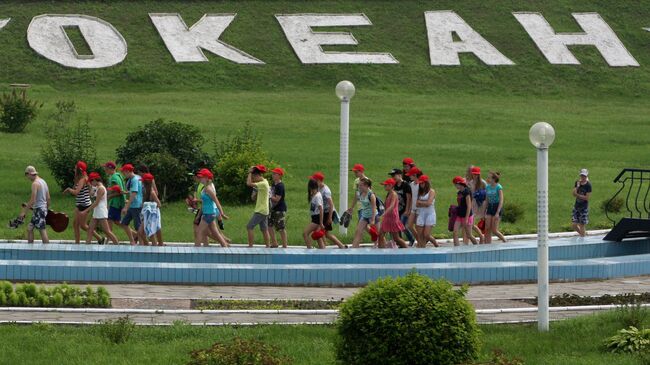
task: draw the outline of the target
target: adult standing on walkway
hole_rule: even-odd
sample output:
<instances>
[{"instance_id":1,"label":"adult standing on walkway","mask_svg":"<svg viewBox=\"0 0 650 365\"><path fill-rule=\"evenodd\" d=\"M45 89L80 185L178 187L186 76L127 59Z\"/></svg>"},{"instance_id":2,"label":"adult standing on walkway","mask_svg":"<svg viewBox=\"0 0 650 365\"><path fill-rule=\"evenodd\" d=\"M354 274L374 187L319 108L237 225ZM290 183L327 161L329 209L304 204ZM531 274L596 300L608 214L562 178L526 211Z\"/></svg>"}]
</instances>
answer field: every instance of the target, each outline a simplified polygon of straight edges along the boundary
<instances>
[{"instance_id":1,"label":"adult standing on walkway","mask_svg":"<svg viewBox=\"0 0 650 365\"><path fill-rule=\"evenodd\" d=\"M586 230L585 226L589 223L589 201L592 191L592 187L588 177L588 169L581 169L579 175L579 180L575 182L572 194L576 198L572 214L573 229L582 237L586 237Z\"/></svg>"},{"instance_id":2,"label":"adult standing on walkway","mask_svg":"<svg viewBox=\"0 0 650 365\"><path fill-rule=\"evenodd\" d=\"M38 176L38 173L33 166L27 166L25 170L25 176L31 183L31 195L29 200L25 207L27 209L32 209L33 211L31 220L27 227L27 233L28 243L34 243L34 229L38 230L41 237L42 243L49 243L49 240L46 228L46 219L51 200L48 186L46 182ZM24 214L20 217L24 219L25 215Z\"/></svg>"},{"instance_id":3,"label":"adult standing on walkway","mask_svg":"<svg viewBox=\"0 0 650 365\"><path fill-rule=\"evenodd\" d=\"M73 225L75 243L79 244L81 239L81 230L88 231L88 215L90 212L89 208L92 203L90 195L90 186L88 181L87 168L87 164L83 161L78 161L75 167L74 179L75 183L74 187L65 189L62 194L70 194L75 196L75 205ZM95 232L92 234L97 239L99 243L103 244L105 239Z\"/></svg>"},{"instance_id":4,"label":"adult standing on walkway","mask_svg":"<svg viewBox=\"0 0 650 365\"><path fill-rule=\"evenodd\" d=\"M285 172L282 168L278 167L271 170L273 183L270 192L270 211L268 229L272 248L277 248L278 244L275 232L277 231L281 238L283 248L287 248L286 218L287 212L287 206L285 200L285 186L282 180Z\"/></svg>"}]
</instances>

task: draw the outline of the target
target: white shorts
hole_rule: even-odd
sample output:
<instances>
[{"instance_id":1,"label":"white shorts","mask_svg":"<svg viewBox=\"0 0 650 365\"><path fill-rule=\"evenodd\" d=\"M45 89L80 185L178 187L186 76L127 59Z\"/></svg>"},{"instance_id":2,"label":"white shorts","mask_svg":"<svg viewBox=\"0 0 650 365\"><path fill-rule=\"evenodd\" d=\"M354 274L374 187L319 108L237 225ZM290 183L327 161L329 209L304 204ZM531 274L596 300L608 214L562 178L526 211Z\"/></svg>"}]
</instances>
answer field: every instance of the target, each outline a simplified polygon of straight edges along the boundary
<instances>
[{"instance_id":1,"label":"white shorts","mask_svg":"<svg viewBox=\"0 0 650 365\"><path fill-rule=\"evenodd\" d=\"M436 216L435 212L429 212L423 211L425 212L418 212L416 224L418 226L435 226L436 224Z\"/></svg>"}]
</instances>

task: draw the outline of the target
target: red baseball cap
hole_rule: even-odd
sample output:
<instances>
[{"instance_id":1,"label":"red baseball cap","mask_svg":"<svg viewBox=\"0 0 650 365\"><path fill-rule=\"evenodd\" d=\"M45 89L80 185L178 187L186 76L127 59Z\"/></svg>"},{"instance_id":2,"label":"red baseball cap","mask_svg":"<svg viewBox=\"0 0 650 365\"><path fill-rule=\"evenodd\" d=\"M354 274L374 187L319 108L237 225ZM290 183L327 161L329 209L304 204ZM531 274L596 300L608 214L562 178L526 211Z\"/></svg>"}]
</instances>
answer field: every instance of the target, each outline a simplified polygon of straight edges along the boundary
<instances>
[{"instance_id":1,"label":"red baseball cap","mask_svg":"<svg viewBox=\"0 0 650 365\"><path fill-rule=\"evenodd\" d=\"M91 181L97 180L101 180L101 175L99 173L95 172L91 172L88 177L88 180Z\"/></svg>"},{"instance_id":2,"label":"red baseball cap","mask_svg":"<svg viewBox=\"0 0 650 365\"><path fill-rule=\"evenodd\" d=\"M466 185L466 179L460 176L457 176L452 179L453 184L459 184Z\"/></svg>"},{"instance_id":3,"label":"red baseball cap","mask_svg":"<svg viewBox=\"0 0 650 365\"><path fill-rule=\"evenodd\" d=\"M381 185L389 185L394 186L396 185L396 181L392 178L390 178L381 183Z\"/></svg>"},{"instance_id":4,"label":"red baseball cap","mask_svg":"<svg viewBox=\"0 0 650 365\"><path fill-rule=\"evenodd\" d=\"M415 163L413 159L409 157L405 158L404 158L402 162L403 162L403 164L411 165L415 165L413 164Z\"/></svg>"},{"instance_id":5,"label":"red baseball cap","mask_svg":"<svg viewBox=\"0 0 650 365\"><path fill-rule=\"evenodd\" d=\"M272 172L281 176L283 176L285 172L284 171L282 168L278 167L275 168L271 170Z\"/></svg>"},{"instance_id":6,"label":"red baseball cap","mask_svg":"<svg viewBox=\"0 0 650 365\"><path fill-rule=\"evenodd\" d=\"M320 230L313 231L311 235L311 237L313 240L317 240L325 236L326 232L325 230L319 229Z\"/></svg>"},{"instance_id":7,"label":"red baseball cap","mask_svg":"<svg viewBox=\"0 0 650 365\"><path fill-rule=\"evenodd\" d=\"M480 167L476 166L472 167L470 171L472 173L470 174L476 175L480 175L481 171Z\"/></svg>"},{"instance_id":8,"label":"red baseball cap","mask_svg":"<svg viewBox=\"0 0 650 365\"><path fill-rule=\"evenodd\" d=\"M361 164L355 164L351 170L352 171L356 171L363 172L365 171L365 167Z\"/></svg>"},{"instance_id":9,"label":"red baseball cap","mask_svg":"<svg viewBox=\"0 0 650 365\"><path fill-rule=\"evenodd\" d=\"M87 172L87 164L83 161L78 161L76 164L76 168L80 169L85 172L86 170Z\"/></svg>"},{"instance_id":10,"label":"red baseball cap","mask_svg":"<svg viewBox=\"0 0 650 365\"><path fill-rule=\"evenodd\" d=\"M415 175L422 174L422 172L419 168L415 167L413 167L404 175L409 176Z\"/></svg>"},{"instance_id":11,"label":"red baseball cap","mask_svg":"<svg viewBox=\"0 0 650 365\"><path fill-rule=\"evenodd\" d=\"M207 168L203 168L197 172L196 176L200 178L207 178L211 180L212 180L214 176L212 172L208 169Z\"/></svg>"},{"instance_id":12,"label":"red baseball cap","mask_svg":"<svg viewBox=\"0 0 650 365\"><path fill-rule=\"evenodd\" d=\"M325 177L325 176L322 172L318 171L320 172L316 172L309 178L319 181L324 181Z\"/></svg>"},{"instance_id":13,"label":"red baseball cap","mask_svg":"<svg viewBox=\"0 0 650 365\"><path fill-rule=\"evenodd\" d=\"M429 182L430 180L428 176L427 175L423 175L419 177L417 181L418 184L425 182Z\"/></svg>"},{"instance_id":14,"label":"red baseball cap","mask_svg":"<svg viewBox=\"0 0 650 365\"><path fill-rule=\"evenodd\" d=\"M123 164L121 168L121 171L125 171L132 172L134 171L134 166L132 164L126 163L128 164Z\"/></svg>"},{"instance_id":15,"label":"red baseball cap","mask_svg":"<svg viewBox=\"0 0 650 365\"><path fill-rule=\"evenodd\" d=\"M261 165L256 165L255 168L262 173L266 173L268 171L265 165L259 164Z\"/></svg>"},{"instance_id":16,"label":"red baseball cap","mask_svg":"<svg viewBox=\"0 0 650 365\"><path fill-rule=\"evenodd\" d=\"M152 181L154 180L154 176L150 173L144 173L142 176L142 181Z\"/></svg>"},{"instance_id":17,"label":"red baseball cap","mask_svg":"<svg viewBox=\"0 0 650 365\"><path fill-rule=\"evenodd\" d=\"M112 161L109 161L102 165L102 166L107 168L114 169L116 168L116 164Z\"/></svg>"},{"instance_id":18,"label":"red baseball cap","mask_svg":"<svg viewBox=\"0 0 650 365\"><path fill-rule=\"evenodd\" d=\"M121 193L122 191L119 185L114 185L108 188L107 189L107 190L112 191L114 191L118 193Z\"/></svg>"}]
</instances>

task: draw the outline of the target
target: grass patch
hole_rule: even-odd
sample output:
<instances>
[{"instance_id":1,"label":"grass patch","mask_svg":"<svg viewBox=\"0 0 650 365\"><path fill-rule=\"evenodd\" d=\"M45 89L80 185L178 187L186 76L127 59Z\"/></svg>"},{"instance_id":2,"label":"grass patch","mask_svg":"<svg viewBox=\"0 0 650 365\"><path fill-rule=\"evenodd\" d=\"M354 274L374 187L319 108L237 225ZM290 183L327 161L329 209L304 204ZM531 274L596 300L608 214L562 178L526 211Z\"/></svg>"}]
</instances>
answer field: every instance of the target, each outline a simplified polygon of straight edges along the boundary
<instances>
[{"instance_id":1,"label":"grass patch","mask_svg":"<svg viewBox=\"0 0 650 365\"><path fill-rule=\"evenodd\" d=\"M136 327L129 341L116 346L105 339L99 326L69 326L35 325L30 326L4 325L0 327L0 342L4 345L3 360L7 363L51 364L52 359L66 358L66 364L129 364L150 363L187 364L191 350L210 347L215 342L226 342L236 337L263 341L279 348L281 353L294 359L296 364L335 364L334 344L336 333L334 326L282 326L274 325L247 327L195 327L179 323L170 327ZM503 353L505 357L522 359L526 365L545 364L602 365L643 365L642 359L633 355L608 353L603 345L605 339L615 334L623 327L615 311L602 314L587 316L551 323L551 332L539 334L535 324L517 325L481 325L483 347L479 360L484 362L492 359L495 350Z\"/></svg>"}]
</instances>

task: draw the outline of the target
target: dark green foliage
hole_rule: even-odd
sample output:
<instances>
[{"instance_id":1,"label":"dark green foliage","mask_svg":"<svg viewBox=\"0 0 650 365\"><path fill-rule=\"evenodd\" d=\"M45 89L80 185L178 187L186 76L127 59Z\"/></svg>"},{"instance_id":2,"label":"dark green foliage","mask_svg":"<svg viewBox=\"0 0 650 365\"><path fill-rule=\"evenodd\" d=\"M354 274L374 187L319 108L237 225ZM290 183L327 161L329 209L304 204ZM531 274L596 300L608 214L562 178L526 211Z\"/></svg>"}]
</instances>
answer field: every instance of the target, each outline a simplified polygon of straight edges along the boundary
<instances>
[{"instance_id":1,"label":"dark green foliage","mask_svg":"<svg viewBox=\"0 0 650 365\"><path fill-rule=\"evenodd\" d=\"M219 195L221 201L226 203L239 204L251 203L250 194L251 190L246 184L246 180L250 167L256 165L261 164L266 165L268 169L275 167L275 163L271 161L262 146L262 142L258 135L252 128L250 123L246 123L243 127L223 141L215 142L215 158L216 162L215 173L215 182Z\"/></svg>"},{"instance_id":2,"label":"dark green foliage","mask_svg":"<svg viewBox=\"0 0 650 365\"><path fill-rule=\"evenodd\" d=\"M622 305L627 305L643 303L650 303L650 292L646 292L642 293L625 293L612 295L608 294L605 294L601 296L581 296L576 294L564 293L560 295L554 295L549 298L550 306L573 306L596 305L608 305L615 304ZM524 302L534 305L537 305L537 298L532 299L525 299Z\"/></svg>"},{"instance_id":3,"label":"dark green foliage","mask_svg":"<svg viewBox=\"0 0 650 365\"><path fill-rule=\"evenodd\" d=\"M609 338L605 342L605 346L610 352L617 353L636 353L647 352L650 348L650 329L639 329L633 326L631 326L626 329L619 330L617 334Z\"/></svg>"},{"instance_id":4,"label":"dark green foliage","mask_svg":"<svg viewBox=\"0 0 650 365\"><path fill-rule=\"evenodd\" d=\"M511 202L505 201L503 209L502 221L508 223L515 223L523 218L525 212L524 208L520 203L516 202Z\"/></svg>"},{"instance_id":5,"label":"dark green foliage","mask_svg":"<svg viewBox=\"0 0 650 365\"><path fill-rule=\"evenodd\" d=\"M100 327L100 331L102 335L108 340L113 343L117 344L126 343L132 334L135 329L135 323L127 316L125 317L121 317L114 320L110 320L102 321Z\"/></svg>"},{"instance_id":6,"label":"dark green foliage","mask_svg":"<svg viewBox=\"0 0 650 365\"><path fill-rule=\"evenodd\" d=\"M191 354L191 359L186 365L289 365L293 363L291 359L285 356L280 355L277 348L261 341L237 338L228 343L223 343L217 342L207 349L194 350Z\"/></svg>"},{"instance_id":7,"label":"dark green foliage","mask_svg":"<svg viewBox=\"0 0 650 365\"><path fill-rule=\"evenodd\" d=\"M11 91L13 92L3 94L0 98L0 127L5 131L11 133L18 133L23 132L26 127L36 116L39 108L41 108L43 104L36 101L28 99L25 92L20 93L16 90Z\"/></svg>"},{"instance_id":8,"label":"dark green foliage","mask_svg":"<svg viewBox=\"0 0 650 365\"><path fill-rule=\"evenodd\" d=\"M609 198L606 199L601 202L601 206L600 206L603 212L616 213L620 213L625 203L625 201L622 197L618 196L613 199Z\"/></svg>"},{"instance_id":9,"label":"dark green foliage","mask_svg":"<svg viewBox=\"0 0 650 365\"><path fill-rule=\"evenodd\" d=\"M0 306L13 306L66 307L110 307L110 296L104 287L98 287L96 291L89 287L84 290L64 284L49 288L42 286L38 287L32 283L17 285L14 292L13 284L4 281L0 283ZM5 298L4 302L1 297Z\"/></svg>"},{"instance_id":10,"label":"dark green foliage","mask_svg":"<svg viewBox=\"0 0 650 365\"><path fill-rule=\"evenodd\" d=\"M204 310L217 310L240 309L291 309L312 310L335 309L339 308L343 301L327 300L281 300L277 299L271 300L225 300L216 299L214 300L193 300L191 304L192 308Z\"/></svg>"},{"instance_id":11,"label":"dark green foliage","mask_svg":"<svg viewBox=\"0 0 650 365\"><path fill-rule=\"evenodd\" d=\"M632 304L627 304L617 309L617 313L620 320L624 327L632 327L641 328L648 317L649 313L647 309L643 308L640 303L630 303Z\"/></svg>"},{"instance_id":12,"label":"dark green foliage","mask_svg":"<svg viewBox=\"0 0 650 365\"><path fill-rule=\"evenodd\" d=\"M457 364L474 360L478 353L480 332L476 323L474 309L465 298L466 289L454 290L452 285L444 280L434 281L427 277L412 273L404 277L380 279L370 284L341 305L337 327L340 338L337 344L337 358L346 364L399 365Z\"/></svg>"},{"instance_id":13,"label":"dark green foliage","mask_svg":"<svg viewBox=\"0 0 650 365\"><path fill-rule=\"evenodd\" d=\"M192 185L192 178L186 174L203 167L212 166L213 161L209 155L202 150L205 140L199 129L191 125L177 122L159 119L150 122L128 135L123 145L116 149L118 163L132 163L136 168L139 163L148 164L152 173L156 177L156 181L160 194L166 194L167 201L178 200L186 197L189 189Z\"/></svg>"},{"instance_id":14,"label":"dark green foliage","mask_svg":"<svg viewBox=\"0 0 650 365\"><path fill-rule=\"evenodd\" d=\"M85 161L88 166L88 172L93 171L102 172L97 161L95 143L96 139L90 127L90 122L87 117L82 119L77 116L75 102L66 102L60 101L56 103L57 111L49 116L47 131L49 137L41 152L41 156L51 172L56 182L62 190L74 186L74 167L78 161Z\"/></svg>"}]
</instances>

